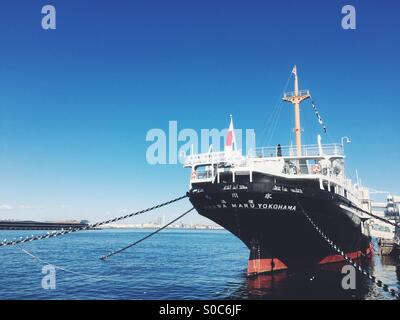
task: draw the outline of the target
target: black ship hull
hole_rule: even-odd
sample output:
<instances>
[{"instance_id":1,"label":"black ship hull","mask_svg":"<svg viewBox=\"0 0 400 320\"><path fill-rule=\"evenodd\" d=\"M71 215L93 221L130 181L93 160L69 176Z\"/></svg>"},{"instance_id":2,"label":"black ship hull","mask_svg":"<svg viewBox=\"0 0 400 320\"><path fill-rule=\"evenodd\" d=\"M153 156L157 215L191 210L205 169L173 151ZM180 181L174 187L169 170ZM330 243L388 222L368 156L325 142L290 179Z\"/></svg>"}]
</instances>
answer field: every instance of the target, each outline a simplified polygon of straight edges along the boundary
<instances>
[{"instance_id":1,"label":"black ship hull","mask_svg":"<svg viewBox=\"0 0 400 320\"><path fill-rule=\"evenodd\" d=\"M371 251L370 239L362 233L362 220L353 208L351 210L352 203L346 198L334 193L321 189L318 181L313 181L297 179L284 179L262 174L254 174L253 181L249 183L249 177L239 176L233 183L231 175L222 176L220 183L201 183L193 184L189 193L191 202L200 214L212 220L226 229L243 241L250 250L248 269L248 275L264 273L280 270L312 267L318 264L330 263L344 261L340 255L336 255L332 248L322 238L304 215L304 210L320 229L338 246L353 259L369 255Z\"/></svg>"}]
</instances>

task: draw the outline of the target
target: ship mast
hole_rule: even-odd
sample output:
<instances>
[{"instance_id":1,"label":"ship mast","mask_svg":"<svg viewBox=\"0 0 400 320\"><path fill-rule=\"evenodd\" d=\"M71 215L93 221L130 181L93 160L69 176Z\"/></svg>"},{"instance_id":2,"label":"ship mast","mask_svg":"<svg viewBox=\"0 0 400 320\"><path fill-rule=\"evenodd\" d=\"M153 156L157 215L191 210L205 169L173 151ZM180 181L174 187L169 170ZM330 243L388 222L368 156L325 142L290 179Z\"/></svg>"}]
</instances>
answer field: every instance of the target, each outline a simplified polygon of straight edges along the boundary
<instances>
[{"instance_id":1,"label":"ship mast","mask_svg":"<svg viewBox=\"0 0 400 320\"><path fill-rule=\"evenodd\" d=\"M298 77L296 64L291 72L294 76L294 92L286 93L284 94L283 99L284 101L289 102L294 105L295 117L295 123L296 143L297 155L298 157L302 156L301 134L302 134L301 124L300 117L300 104L306 99L310 98L310 94L308 90L299 90Z\"/></svg>"}]
</instances>

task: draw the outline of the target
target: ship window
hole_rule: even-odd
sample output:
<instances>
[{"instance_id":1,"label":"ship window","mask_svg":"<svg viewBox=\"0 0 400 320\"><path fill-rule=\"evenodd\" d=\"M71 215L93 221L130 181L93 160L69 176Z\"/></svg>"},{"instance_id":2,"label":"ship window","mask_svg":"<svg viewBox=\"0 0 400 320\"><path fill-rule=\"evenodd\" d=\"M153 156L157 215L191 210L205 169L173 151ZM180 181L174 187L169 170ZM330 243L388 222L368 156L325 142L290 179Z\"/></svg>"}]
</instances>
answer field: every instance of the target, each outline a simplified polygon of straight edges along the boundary
<instances>
[{"instance_id":1,"label":"ship window","mask_svg":"<svg viewBox=\"0 0 400 320\"><path fill-rule=\"evenodd\" d=\"M232 177L232 173L225 173L220 175L220 181L223 183L232 183L233 181Z\"/></svg>"},{"instance_id":2,"label":"ship window","mask_svg":"<svg viewBox=\"0 0 400 320\"><path fill-rule=\"evenodd\" d=\"M235 178L235 182L238 183L245 183L249 182L249 175L236 175Z\"/></svg>"}]
</instances>

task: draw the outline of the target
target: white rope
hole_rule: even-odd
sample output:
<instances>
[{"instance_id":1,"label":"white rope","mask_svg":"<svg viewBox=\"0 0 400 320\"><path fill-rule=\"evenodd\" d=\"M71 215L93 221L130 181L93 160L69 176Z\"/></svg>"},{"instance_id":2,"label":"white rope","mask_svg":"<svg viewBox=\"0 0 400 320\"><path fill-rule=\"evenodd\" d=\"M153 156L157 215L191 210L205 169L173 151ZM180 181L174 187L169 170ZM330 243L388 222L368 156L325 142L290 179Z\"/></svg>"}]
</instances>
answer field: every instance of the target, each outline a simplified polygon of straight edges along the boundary
<instances>
[{"instance_id":1,"label":"white rope","mask_svg":"<svg viewBox=\"0 0 400 320\"><path fill-rule=\"evenodd\" d=\"M188 197L187 193L186 195L179 197L174 199L146 209L129 214L104 221L82 227L74 228L71 227L66 230L59 231L53 232L48 232L44 234L34 236L20 237L19 239L9 240L5 239L0 243L0 247L11 246L39 240L52 238L80 231L95 229L100 226L105 225L133 217L134 216L142 214L168 205L181 200Z\"/></svg>"},{"instance_id":2,"label":"white rope","mask_svg":"<svg viewBox=\"0 0 400 320\"><path fill-rule=\"evenodd\" d=\"M87 278L89 278L96 281L112 281L117 282L126 283L126 280L120 279L116 279L115 277L87 274L75 271L72 270L52 263L42 259L27 250L20 245L17 245L23 253L27 255L37 262L39 264L46 265L50 265L54 266L54 268L65 272L68 273Z\"/></svg>"}]
</instances>

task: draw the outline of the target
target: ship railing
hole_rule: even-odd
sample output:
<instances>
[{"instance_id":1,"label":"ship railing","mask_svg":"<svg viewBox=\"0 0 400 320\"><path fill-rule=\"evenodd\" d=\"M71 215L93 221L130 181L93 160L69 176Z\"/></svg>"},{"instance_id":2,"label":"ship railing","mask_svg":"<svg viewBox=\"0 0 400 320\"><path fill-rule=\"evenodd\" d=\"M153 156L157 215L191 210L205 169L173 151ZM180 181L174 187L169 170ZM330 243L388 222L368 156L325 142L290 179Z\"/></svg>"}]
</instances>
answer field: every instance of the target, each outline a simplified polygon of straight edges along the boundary
<instances>
[{"instance_id":1,"label":"ship railing","mask_svg":"<svg viewBox=\"0 0 400 320\"><path fill-rule=\"evenodd\" d=\"M263 147L254 149L249 151L249 157L258 158L288 157L297 157L297 151L296 146L277 146L273 147ZM336 156L344 156L343 147L341 144L324 144L321 149L318 145L306 145L302 146L301 151L301 156L306 157Z\"/></svg>"},{"instance_id":2,"label":"ship railing","mask_svg":"<svg viewBox=\"0 0 400 320\"><path fill-rule=\"evenodd\" d=\"M243 158L241 150L236 150L232 151L213 152L198 154L194 154L186 156L184 160L184 167L190 167L203 164L205 165L210 164L222 163L227 162L225 163L239 162L243 160Z\"/></svg>"},{"instance_id":3,"label":"ship railing","mask_svg":"<svg viewBox=\"0 0 400 320\"><path fill-rule=\"evenodd\" d=\"M312 174L316 174L320 173L316 170L317 166L312 164L299 164L291 166L289 165L285 165L283 171L283 173L291 175L297 175L308 174L306 175Z\"/></svg>"},{"instance_id":4,"label":"ship railing","mask_svg":"<svg viewBox=\"0 0 400 320\"><path fill-rule=\"evenodd\" d=\"M197 171L192 174L191 179L194 180L211 180L215 177L214 176L212 172L213 171L208 170L206 171Z\"/></svg>"},{"instance_id":5,"label":"ship railing","mask_svg":"<svg viewBox=\"0 0 400 320\"><path fill-rule=\"evenodd\" d=\"M290 92L284 93L283 99L288 98L299 96L310 96L310 94L309 90L299 90L297 94L293 91L294 92Z\"/></svg>"}]
</instances>

